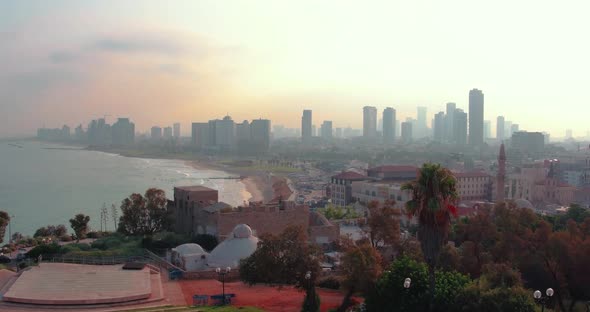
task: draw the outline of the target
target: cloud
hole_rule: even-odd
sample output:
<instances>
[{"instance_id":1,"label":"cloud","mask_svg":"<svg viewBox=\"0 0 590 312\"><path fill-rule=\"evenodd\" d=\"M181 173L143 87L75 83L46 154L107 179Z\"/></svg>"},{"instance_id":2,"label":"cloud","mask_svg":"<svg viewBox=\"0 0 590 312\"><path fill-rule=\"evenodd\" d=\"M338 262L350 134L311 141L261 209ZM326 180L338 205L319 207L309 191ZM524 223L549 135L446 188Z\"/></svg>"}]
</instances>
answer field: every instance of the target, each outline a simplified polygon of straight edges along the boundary
<instances>
[{"instance_id":1,"label":"cloud","mask_svg":"<svg viewBox=\"0 0 590 312\"><path fill-rule=\"evenodd\" d=\"M100 38L91 44L91 49L108 52L123 53L152 53L172 56L182 54L186 52L189 48L184 43L171 39L167 39L152 37L148 34L144 34L138 37L116 38Z\"/></svg>"}]
</instances>

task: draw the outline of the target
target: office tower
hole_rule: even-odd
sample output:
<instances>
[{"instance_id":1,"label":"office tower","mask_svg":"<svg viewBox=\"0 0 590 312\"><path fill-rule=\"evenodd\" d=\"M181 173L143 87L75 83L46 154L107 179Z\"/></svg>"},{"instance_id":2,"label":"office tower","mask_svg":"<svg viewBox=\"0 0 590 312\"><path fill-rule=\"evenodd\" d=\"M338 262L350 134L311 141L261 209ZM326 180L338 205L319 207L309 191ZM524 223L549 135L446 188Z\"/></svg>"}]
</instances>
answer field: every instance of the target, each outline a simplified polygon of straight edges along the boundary
<instances>
[{"instance_id":1,"label":"office tower","mask_svg":"<svg viewBox=\"0 0 590 312\"><path fill-rule=\"evenodd\" d=\"M417 107L417 118L416 127L412 129L415 130L413 134L415 137L419 138L427 136L427 107L425 107L419 106L421 107Z\"/></svg>"},{"instance_id":2,"label":"office tower","mask_svg":"<svg viewBox=\"0 0 590 312\"><path fill-rule=\"evenodd\" d=\"M321 126L320 135L322 139L328 140L332 139L333 135L332 130L332 121L324 121Z\"/></svg>"},{"instance_id":3,"label":"office tower","mask_svg":"<svg viewBox=\"0 0 590 312\"><path fill-rule=\"evenodd\" d=\"M302 138L302 142L306 144L310 143L312 139L312 111L310 110L305 110L303 111L302 120L301 132Z\"/></svg>"},{"instance_id":4,"label":"office tower","mask_svg":"<svg viewBox=\"0 0 590 312\"><path fill-rule=\"evenodd\" d=\"M158 126L153 126L151 129L151 139L154 140L158 140L162 138L162 128Z\"/></svg>"},{"instance_id":5,"label":"office tower","mask_svg":"<svg viewBox=\"0 0 590 312\"><path fill-rule=\"evenodd\" d=\"M467 144L467 134L468 130L467 123L467 113L460 109L455 110L453 125L454 126L453 135L456 144L463 145Z\"/></svg>"},{"instance_id":6,"label":"office tower","mask_svg":"<svg viewBox=\"0 0 590 312\"><path fill-rule=\"evenodd\" d=\"M193 145L199 148L205 147L205 146L209 145L209 141L210 136L209 131L209 123L192 123L192 127L191 140Z\"/></svg>"},{"instance_id":7,"label":"office tower","mask_svg":"<svg viewBox=\"0 0 590 312\"><path fill-rule=\"evenodd\" d=\"M489 120L485 120L484 123L484 139L488 139L491 138L491 121Z\"/></svg>"},{"instance_id":8,"label":"office tower","mask_svg":"<svg viewBox=\"0 0 590 312\"><path fill-rule=\"evenodd\" d=\"M395 138L398 138L400 136L401 132L401 121L396 119L395 122L395 129L394 134Z\"/></svg>"},{"instance_id":9,"label":"office tower","mask_svg":"<svg viewBox=\"0 0 590 312\"><path fill-rule=\"evenodd\" d=\"M511 127L511 132L513 136L515 134L513 133L519 132L519 125L517 124L512 124Z\"/></svg>"},{"instance_id":10,"label":"office tower","mask_svg":"<svg viewBox=\"0 0 590 312\"><path fill-rule=\"evenodd\" d=\"M497 117L496 130L496 138L500 141L504 140L505 136L504 137L505 131L505 120L504 116L499 116Z\"/></svg>"},{"instance_id":11,"label":"office tower","mask_svg":"<svg viewBox=\"0 0 590 312\"><path fill-rule=\"evenodd\" d=\"M86 134L82 127L81 123L79 126L75 128L75 139L78 141L84 141L86 138Z\"/></svg>"},{"instance_id":12,"label":"office tower","mask_svg":"<svg viewBox=\"0 0 590 312\"><path fill-rule=\"evenodd\" d=\"M567 129L566 132L566 139L572 139L573 137L573 133L571 129Z\"/></svg>"},{"instance_id":13,"label":"office tower","mask_svg":"<svg viewBox=\"0 0 590 312\"><path fill-rule=\"evenodd\" d=\"M454 116L456 109L456 104L451 102L450 102L446 104L445 129L445 136L444 140L447 142L454 142L453 132L454 126Z\"/></svg>"},{"instance_id":14,"label":"office tower","mask_svg":"<svg viewBox=\"0 0 590 312\"><path fill-rule=\"evenodd\" d=\"M377 135L377 108L370 106L365 106L363 109L363 137L367 140L374 140Z\"/></svg>"},{"instance_id":15,"label":"office tower","mask_svg":"<svg viewBox=\"0 0 590 312\"><path fill-rule=\"evenodd\" d=\"M412 132L412 122L407 121L401 123L401 138L402 142L406 143L410 143L412 140L413 135Z\"/></svg>"},{"instance_id":16,"label":"office tower","mask_svg":"<svg viewBox=\"0 0 590 312\"><path fill-rule=\"evenodd\" d=\"M550 134L546 132L542 132L542 133L544 136L544 140L545 144L549 144L550 142Z\"/></svg>"},{"instance_id":17,"label":"office tower","mask_svg":"<svg viewBox=\"0 0 590 312\"><path fill-rule=\"evenodd\" d=\"M252 120L250 126L252 145L260 151L264 151L264 152L268 151L270 147L271 131L270 132L271 126L271 121L267 119L259 119L255 120Z\"/></svg>"},{"instance_id":18,"label":"office tower","mask_svg":"<svg viewBox=\"0 0 590 312\"><path fill-rule=\"evenodd\" d=\"M232 120L230 116L226 116L221 120L215 120L215 146L223 150L233 150L236 146L236 130L234 121Z\"/></svg>"},{"instance_id":19,"label":"office tower","mask_svg":"<svg viewBox=\"0 0 590 312\"><path fill-rule=\"evenodd\" d=\"M519 131L513 133L511 139L511 149L519 150L523 153L533 157L542 157L544 154L544 150L545 138L543 134L539 132L533 132Z\"/></svg>"},{"instance_id":20,"label":"office tower","mask_svg":"<svg viewBox=\"0 0 590 312\"><path fill-rule=\"evenodd\" d=\"M336 128L335 131L335 137L340 138L344 137L343 136L343 129L341 128Z\"/></svg>"},{"instance_id":21,"label":"office tower","mask_svg":"<svg viewBox=\"0 0 590 312\"><path fill-rule=\"evenodd\" d=\"M505 194L505 186L506 164L506 158L504 144L502 143L500 147L500 151L498 157L498 167L496 193L496 202L503 202Z\"/></svg>"},{"instance_id":22,"label":"office tower","mask_svg":"<svg viewBox=\"0 0 590 312\"><path fill-rule=\"evenodd\" d=\"M251 131L251 127L250 123L246 120L245 120L241 123L237 123L235 124L236 134L236 144L238 149L241 150L248 149L250 146L252 140Z\"/></svg>"},{"instance_id":23,"label":"office tower","mask_svg":"<svg viewBox=\"0 0 590 312\"><path fill-rule=\"evenodd\" d=\"M381 118L379 118L377 124L377 132L382 132L383 130L383 119Z\"/></svg>"},{"instance_id":24,"label":"office tower","mask_svg":"<svg viewBox=\"0 0 590 312\"><path fill-rule=\"evenodd\" d=\"M481 90L476 89L472 89L469 93L469 122L468 126L469 132L469 141L470 145L477 146L483 145L484 131L484 95Z\"/></svg>"},{"instance_id":25,"label":"office tower","mask_svg":"<svg viewBox=\"0 0 590 312\"><path fill-rule=\"evenodd\" d=\"M512 135L512 122L507 120L505 122L505 136L506 138L510 138Z\"/></svg>"},{"instance_id":26,"label":"office tower","mask_svg":"<svg viewBox=\"0 0 590 312\"><path fill-rule=\"evenodd\" d=\"M180 138L180 123L174 123L173 126L174 132L174 136L176 139Z\"/></svg>"},{"instance_id":27,"label":"office tower","mask_svg":"<svg viewBox=\"0 0 590 312\"><path fill-rule=\"evenodd\" d=\"M129 118L118 118L117 122L114 123L112 127L112 143L115 145L122 146L131 145L134 143L135 133L135 125L130 122Z\"/></svg>"},{"instance_id":28,"label":"office tower","mask_svg":"<svg viewBox=\"0 0 590 312\"><path fill-rule=\"evenodd\" d=\"M315 124L313 125L312 126L312 137L316 137L317 135L317 128Z\"/></svg>"},{"instance_id":29,"label":"office tower","mask_svg":"<svg viewBox=\"0 0 590 312\"><path fill-rule=\"evenodd\" d=\"M390 144L394 143L395 139L396 110L392 108L388 107L383 110L383 144Z\"/></svg>"},{"instance_id":30,"label":"office tower","mask_svg":"<svg viewBox=\"0 0 590 312\"><path fill-rule=\"evenodd\" d=\"M433 136L434 140L438 142L442 142L444 138L445 132L445 113L441 111L440 113L435 114L433 124Z\"/></svg>"},{"instance_id":31,"label":"office tower","mask_svg":"<svg viewBox=\"0 0 590 312\"><path fill-rule=\"evenodd\" d=\"M169 139L172 138L173 134L173 130L172 127L165 127L163 130L163 136L165 139Z\"/></svg>"}]
</instances>

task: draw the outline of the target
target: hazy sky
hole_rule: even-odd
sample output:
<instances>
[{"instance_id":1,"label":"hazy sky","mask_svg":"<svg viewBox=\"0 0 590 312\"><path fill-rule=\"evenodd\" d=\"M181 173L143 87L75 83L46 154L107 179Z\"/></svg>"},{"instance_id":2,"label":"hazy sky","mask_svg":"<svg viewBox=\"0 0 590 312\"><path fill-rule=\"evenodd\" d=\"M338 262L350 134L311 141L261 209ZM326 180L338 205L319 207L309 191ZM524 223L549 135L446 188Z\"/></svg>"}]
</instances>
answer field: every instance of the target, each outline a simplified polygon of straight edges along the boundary
<instances>
[{"instance_id":1,"label":"hazy sky","mask_svg":"<svg viewBox=\"0 0 590 312\"><path fill-rule=\"evenodd\" d=\"M380 113L387 105L397 108L398 118L415 117L417 105L428 106L429 118L451 101L467 111L469 89L481 88L485 95L485 119L490 119L495 133L495 118L500 114L520 124L521 129L536 131L547 130L555 137L563 136L566 128L574 129L574 136L587 134L590 109L590 42L588 38L590 1L503 0L389 1L204 1L124 1L120 0L80 1L41 1L7 0L0 3L0 137L31 133L39 126L57 127L66 123L73 126L107 114L110 122L119 116L129 116L142 131L154 125L167 126L178 120L183 123L183 134L189 135L189 122L219 118L228 113L237 121L262 117L290 127L299 127L302 108L314 109L314 124L319 126L322 120L333 120L335 127L361 127L363 105L376 106Z\"/></svg>"}]
</instances>

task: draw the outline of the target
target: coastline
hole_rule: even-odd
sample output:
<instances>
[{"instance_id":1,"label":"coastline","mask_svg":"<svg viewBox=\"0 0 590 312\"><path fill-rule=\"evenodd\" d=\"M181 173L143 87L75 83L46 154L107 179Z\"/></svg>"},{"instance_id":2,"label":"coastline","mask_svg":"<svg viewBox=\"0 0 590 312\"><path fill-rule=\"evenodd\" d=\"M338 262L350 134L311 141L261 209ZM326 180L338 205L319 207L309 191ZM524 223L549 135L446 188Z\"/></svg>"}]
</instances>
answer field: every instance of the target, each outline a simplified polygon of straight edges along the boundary
<instances>
[{"instance_id":1,"label":"coastline","mask_svg":"<svg viewBox=\"0 0 590 312\"><path fill-rule=\"evenodd\" d=\"M242 195L245 201L256 201L269 202L276 198L280 197L284 200L289 200L294 192L291 182L287 177L272 175L271 171L251 170L226 165L222 165L211 160L195 159L194 155L159 152L140 150L131 150L123 148L100 148L93 146L89 146L73 142L48 142L40 141L38 142L51 143L68 147L78 147L82 150L101 152L130 158L157 159L184 161L186 165L198 170L216 170L225 172L231 175L236 175L245 177L239 181L245 186L245 190Z\"/></svg>"}]
</instances>

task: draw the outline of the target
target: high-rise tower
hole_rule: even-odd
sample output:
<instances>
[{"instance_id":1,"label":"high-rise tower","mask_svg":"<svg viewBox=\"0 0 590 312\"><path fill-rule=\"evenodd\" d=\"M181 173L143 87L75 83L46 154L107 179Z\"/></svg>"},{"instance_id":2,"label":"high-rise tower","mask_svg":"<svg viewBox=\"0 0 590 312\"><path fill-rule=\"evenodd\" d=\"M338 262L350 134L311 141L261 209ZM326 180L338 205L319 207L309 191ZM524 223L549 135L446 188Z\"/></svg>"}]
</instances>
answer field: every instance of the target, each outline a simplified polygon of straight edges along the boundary
<instances>
[{"instance_id":1,"label":"high-rise tower","mask_svg":"<svg viewBox=\"0 0 590 312\"><path fill-rule=\"evenodd\" d=\"M395 130L396 116L396 110L390 107L386 107L383 112L383 143L388 144L392 144L395 140Z\"/></svg>"},{"instance_id":2,"label":"high-rise tower","mask_svg":"<svg viewBox=\"0 0 590 312\"><path fill-rule=\"evenodd\" d=\"M484 95L482 91L478 89L472 89L469 93L469 124L468 126L469 132L468 136L469 140L469 144L475 146L479 146L483 145L484 141Z\"/></svg>"},{"instance_id":3,"label":"high-rise tower","mask_svg":"<svg viewBox=\"0 0 590 312\"><path fill-rule=\"evenodd\" d=\"M377 135L377 108L370 106L365 106L363 109L363 137L367 140L374 140Z\"/></svg>"},{"instance_id":4,"label":"high-rise tower","mask_svg":"<svg viewBox=\"0 0 590 312\"><path fill-rule=\"evenodd\" d=\"M305 110L303 111L302 120L301 130L302 138L302 142L305 144L309 144L312 140L312 111L310 110Z\"/></svg>"},{"instance_id":5,"label":"high-rise tower","mask_svg":"<svg viewBox=\"0 0 590 312\"><path fill-rule=\"evenodd\" d=\"M497 177L496 202L503 202L505 195L505 185L506 165L506 161L505 148L503 142L500 147L500 150L498 158L498 170Z\"/></svg>"}]
</instances>

